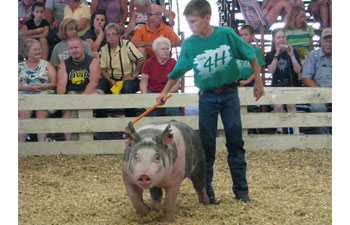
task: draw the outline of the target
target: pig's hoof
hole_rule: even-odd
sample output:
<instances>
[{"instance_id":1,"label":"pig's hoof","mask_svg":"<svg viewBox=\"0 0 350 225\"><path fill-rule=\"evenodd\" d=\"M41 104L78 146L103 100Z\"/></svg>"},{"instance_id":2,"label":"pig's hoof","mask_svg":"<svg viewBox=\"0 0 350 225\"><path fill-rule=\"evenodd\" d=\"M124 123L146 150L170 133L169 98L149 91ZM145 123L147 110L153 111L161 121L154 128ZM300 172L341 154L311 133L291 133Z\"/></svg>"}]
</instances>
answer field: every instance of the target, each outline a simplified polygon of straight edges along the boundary
<instances>
[{"instance_id":1,"label":"pig's hoof","mask_svg":"<svg viewBox=\"0 0 350 225\"><path fill-rule=\"evenodd\" d=\"M209 205L210 203L210 201L208 197L206 196L204 197L200 197L199 199L199 203L201 203L205 205Z\"/></svg>"},{"instance_id":2,"label":"pig's hoof","mask_svg":"<svg viewBox=\"0 0 350 225\"><path fill-rule=\"evenodd\" d=\"M169 222L175 222L175 215L171 216L172 215L166 215L165 218L166 221Z\"/></svg>"},{"instance_id":3,"label":"pig's hoof","mask_svg":"<svg viewBox=\"0 0 350 225\"><path fill-rule=\"evenodd\" d=\"M150 208L146 206L144 208L138 209L136 211L137 213L143 216L148 214L150 212Z\"/></svg>"},{"instance_id":4,"label":"pig's hoof","mask_svg":"<svg viewBox=\"0 0 350 225\"><path fill-rule=\"evenodd\" d=\"M204 202L201 202L205 205L209 205L210 204L210 200L208 198L202 201Z\"/></svg>"},{"instance_id":5,"label":"pig's hoof","mask_svg":"<svg viewBox=\"0 0 350 225\"><path fill-rule=\"evenodd\" d=\"M156 210L156 211L160 211L161 209L161 203L156 201L154 202L152 202L152 208Z\"/></svg>"}]
</instances>

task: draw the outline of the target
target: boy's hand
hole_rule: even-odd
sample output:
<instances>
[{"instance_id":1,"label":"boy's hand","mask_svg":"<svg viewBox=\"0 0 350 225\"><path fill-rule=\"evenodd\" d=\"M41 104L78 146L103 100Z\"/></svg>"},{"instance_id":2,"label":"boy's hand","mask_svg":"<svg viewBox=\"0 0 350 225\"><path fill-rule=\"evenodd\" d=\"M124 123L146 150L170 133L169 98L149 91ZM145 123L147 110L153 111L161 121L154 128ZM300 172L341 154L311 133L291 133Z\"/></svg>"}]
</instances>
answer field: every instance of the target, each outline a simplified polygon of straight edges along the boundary
<instances>
[{"instance_id":1,"label":"boy's hand","mask_svg":"<svg viewBox=\"0 0 350 225\"><path fill-rule=\"evenodd\" d=\"M160 100L162 102L161 105L164 105L166 101L167 95L167 94L160 93L160 94L156 99L157 104Z\"/></svg>"},{"instance_id":2,"label":"boy's hand","mask_svg":"<svg viewBox=\"0 0 350 225\"><path fill-rule=\"evenodd\" d=\"M248 80L242 80L238 83L240 83L240 87L244 87L245 85L249 83Z\"/></svg>"},{"instance_id":3,"label":"boy's hand","mask_svg":"<svg viewBox=\"0 0 350 225\"><path fill-rule=\"evenodd\" d=\"M260 78L259 80L256 80L254 85L253 92L254 96L256 99L257 102L260 98L261 97L262 97L264 93L262 82Z\"/></svg>"}]
</instances>

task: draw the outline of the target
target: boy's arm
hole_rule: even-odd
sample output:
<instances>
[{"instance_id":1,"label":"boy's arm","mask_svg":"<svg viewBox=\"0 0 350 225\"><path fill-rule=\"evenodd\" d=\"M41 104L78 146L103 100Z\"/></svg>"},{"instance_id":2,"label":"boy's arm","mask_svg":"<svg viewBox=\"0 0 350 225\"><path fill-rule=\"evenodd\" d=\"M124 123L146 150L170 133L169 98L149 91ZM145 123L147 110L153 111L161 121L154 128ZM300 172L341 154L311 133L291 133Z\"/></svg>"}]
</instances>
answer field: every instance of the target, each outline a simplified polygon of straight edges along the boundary
<instances>
[{"instance_id":1,"label":"boy's arm","mask_svg":"<svg viewBox=\"0 0 350 225\"><path fill-rule=\"evenodd\" d=\"M177 80L177 83L173 86L169 92L172 93L178 93L179 88L181 83L180 80Z\"/></svg>"},{"instance_id":2,"label":"boy's arm","mask_svg":"<svg viewBox=\"0 0 350 225\"><path fill-rule=\"evenodd\" d=\"M262 96L264 92L263 87L262 81L260 75L260 68L258 64L256 56L255 56L253 61L250 61L250 64L253 69L254 74L255 78L255 82L253 92L254 97L256 97L256 102Z\"/></svg>"}]
</instances>

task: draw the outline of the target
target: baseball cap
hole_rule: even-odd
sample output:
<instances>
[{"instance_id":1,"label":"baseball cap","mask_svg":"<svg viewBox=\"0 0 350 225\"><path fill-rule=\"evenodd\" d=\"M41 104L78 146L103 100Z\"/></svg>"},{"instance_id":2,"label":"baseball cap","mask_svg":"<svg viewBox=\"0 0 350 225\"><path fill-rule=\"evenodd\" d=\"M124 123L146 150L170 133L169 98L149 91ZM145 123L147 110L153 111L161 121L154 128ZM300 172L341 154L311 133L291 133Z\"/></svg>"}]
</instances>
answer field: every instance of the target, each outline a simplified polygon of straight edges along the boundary
<instances>
[{"instance_id":1,"label":"baseball cap","mask_svg":"<svg viewBox=\"0 0 350 225\"><path fill-rule=\"evenodd\" d=\"M332 36L332 28L325 28L322 32L321 37L322 39L328 36Z\"/></svg>"}]
</instances>

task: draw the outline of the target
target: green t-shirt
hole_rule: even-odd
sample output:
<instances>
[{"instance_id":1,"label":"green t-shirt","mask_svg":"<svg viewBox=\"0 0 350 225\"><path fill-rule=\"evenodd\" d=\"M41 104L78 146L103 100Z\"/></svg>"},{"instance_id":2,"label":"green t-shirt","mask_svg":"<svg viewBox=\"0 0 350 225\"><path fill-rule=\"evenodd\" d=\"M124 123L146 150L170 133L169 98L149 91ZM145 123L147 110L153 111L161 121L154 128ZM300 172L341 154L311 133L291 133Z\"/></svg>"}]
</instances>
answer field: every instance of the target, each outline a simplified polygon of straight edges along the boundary
<instances>
[{"instance_id":1,"label":"green t-shirt","mask_svg":"<svg viewBox=\"0 0 350 225\"><path fill-rule=\"evenodd\" d=\"M314 32L311 26L307 25L306 28L306 30L300 29L302 28L290 30L292 29L286 29L285 32L287 43L290 44L297 50L301 48L304 48L305 54L308 55L309 51L310 43L310 39L312 39L314 35Z\"/></svg>"},{"instance_id":2,"label":"green t-shirt","mask_svg":"<svg viewBox=\"0 0 350 225\"><path fill-rule=\"evenodd\" d=\"M220 86L224 84L228 84L232 83L240 78L239 70L235 59L247 60L250 61L254 60L255 52L253 48L236 34L232 28L226 27L220 27L214 26L214 32L208 37L203 38L196 35L193 35L183 41L181 52L174 70L167 76L171 79L179 79L188 71L193 68L194 72L194 84L200 89L204 90Z\"/></svg>"},{"instance_id":3,"label":"green t-shirt","mask_svg":"<svg viewBox=\"0 0 350 225\"><path fill-rule=\"evenodd\" d=\"M250 61L242 60L237 59L236 61L241 75L241 79L245 80L249 78L253 73L253 70L249 62ZM261 49L256 46L253 46L253 48L254 48L258 63L259 66L264 66L265 64L265 62L261 54L260 50Z\"/></svg>"}]
</instances>

